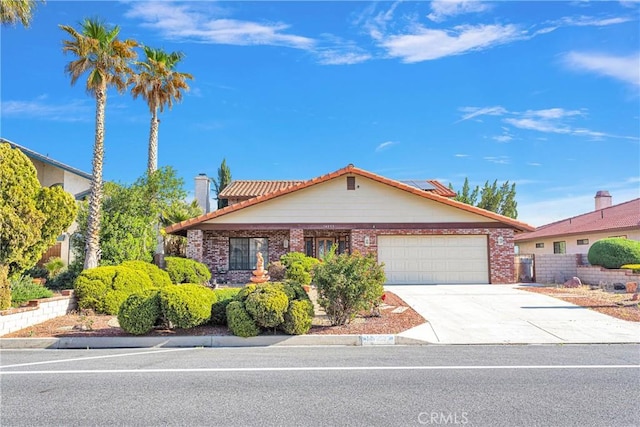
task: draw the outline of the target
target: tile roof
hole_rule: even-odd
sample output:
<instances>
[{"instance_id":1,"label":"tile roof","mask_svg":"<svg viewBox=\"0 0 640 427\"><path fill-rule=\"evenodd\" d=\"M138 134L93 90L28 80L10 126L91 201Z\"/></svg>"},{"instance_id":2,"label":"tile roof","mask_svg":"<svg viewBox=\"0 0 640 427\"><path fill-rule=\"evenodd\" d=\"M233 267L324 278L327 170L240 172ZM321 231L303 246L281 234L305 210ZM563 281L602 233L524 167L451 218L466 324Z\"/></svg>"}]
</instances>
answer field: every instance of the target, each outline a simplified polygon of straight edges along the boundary
<instances>
[{"instance_id":1,"label":"tile roof","mask_svg":"<svg viewBox=\"0 0 640 427\"><path fill-rule=\"evenodd\" d=\"M264 180L234 180L220 192L219 197L224 199L231 198L250 198L260 196L275 191L302 183L304 181L296 180L284 180L280 181Z\"/></svg>"},{"instance_id":2,"label":"tile roof","mask_svg":"<svg viewBox=\"0 0 640 427\"><path fill-rule=\"evenodd\" d=\"M635 228L640 228L640 197L629 201L591 212L538 227L535 231L521 234L515 237L515 241L525 241L547 237L560 236L620 230Z\"/></svg>"},{"instance_id":3,"label":"tile roof","mask_svg":"<svg viewBox=\"0 0 640 427\"><path fill-rule=\"evenodd\" d=\"M197 217L171 225L164 230L168 233L178 234L199 224L204 222L275 198L319 184L344 175L358 175L399 189L419 196L495 220L521 231L534 231L534 226L473 206L438 195L373 173L350 165L338 170L289 187L282 188L276 191L255 197Z\"/></svg>"},{"instance_id":4,"label":"tile roof","mask_svg":"<svg viewBox=\"0 0 640 427\"><path fill-rule=\"evenodd\" d=\"M297 185L303 182L302 180L234 180L226 187L221 192L219 197L225 199L247 199L267 194L285 188ZM456 193L436 180L425 180L435 188L426 190L445 197L455 197Z\"/></svg>"},{"instance_id":5,"label":"tile roof","mask_svg":"<svg viewBox=\"0 0 640 427\"><path fill-rule=\"evenodd\" d=\"M45 155L36 152L32 150L15 143L4 138L0 138L0 143L7 143L14 148L16 148L23 152L26 156L31 158L62 169L84 178L90 180L92 179L92 175L88 173L75 168L55 160Z\"/></svg>"}]
</instances>

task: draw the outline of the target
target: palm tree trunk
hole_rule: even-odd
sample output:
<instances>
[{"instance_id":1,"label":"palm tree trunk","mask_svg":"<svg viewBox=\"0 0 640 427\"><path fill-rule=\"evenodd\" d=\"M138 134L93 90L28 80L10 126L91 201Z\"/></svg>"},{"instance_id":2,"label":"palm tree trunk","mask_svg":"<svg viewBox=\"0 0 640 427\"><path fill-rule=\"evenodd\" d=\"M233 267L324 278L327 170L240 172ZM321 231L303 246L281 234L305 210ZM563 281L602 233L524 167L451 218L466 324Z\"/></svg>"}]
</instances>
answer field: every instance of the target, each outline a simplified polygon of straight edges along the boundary
<instances>
[{"instance_id":1,"label":"palm tree trunk","mask_svg":"<svg viewBox=\"0 0 640 427\"><path fill-rule=\"evenodd\" d=\"M107 93L105 82L95 91L96 101L96 126L93 159L92 164L92 176L87 228L86 245L86 252L84 266L85 269L93 268L98 266L99 260L100 243L99 239L101 214L102 190L102 176L104 149L104 131L105 113Z\"/></svg>"},{"instance_id":2,"label":"palm tree trunk","mask_svg":"<svg viewBox=\"0 0 640 427\"><path fill-rule=\"evenodd\" d=\"M152 112L152 116L151 120L149 142L148 153L148 169L149 175L157 170L158 160L158 133L159 121L157 115L157 108L154 108Z\"/></svg>"}]
</instances>

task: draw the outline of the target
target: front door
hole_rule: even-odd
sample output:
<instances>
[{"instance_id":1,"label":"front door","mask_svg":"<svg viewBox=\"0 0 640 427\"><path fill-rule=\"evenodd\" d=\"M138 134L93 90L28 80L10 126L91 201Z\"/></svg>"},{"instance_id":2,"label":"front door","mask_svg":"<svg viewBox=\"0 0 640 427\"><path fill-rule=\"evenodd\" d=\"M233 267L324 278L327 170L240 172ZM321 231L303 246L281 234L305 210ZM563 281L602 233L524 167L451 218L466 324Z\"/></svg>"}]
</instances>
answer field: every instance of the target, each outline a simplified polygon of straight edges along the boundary
<instances>
[{"instance_id":1,"label":"front door","mask_svg":"<svg viewBox=\"0 0 640 427\"><path fill-rule=\"evenodd\" d=\"M317 258L319 259L323 259L326 254L330 251L332 247L335 243L335 238L326 238L322 237L324 238L319 238L316 240L317 254Z\"/></svg>"}]
</instances>

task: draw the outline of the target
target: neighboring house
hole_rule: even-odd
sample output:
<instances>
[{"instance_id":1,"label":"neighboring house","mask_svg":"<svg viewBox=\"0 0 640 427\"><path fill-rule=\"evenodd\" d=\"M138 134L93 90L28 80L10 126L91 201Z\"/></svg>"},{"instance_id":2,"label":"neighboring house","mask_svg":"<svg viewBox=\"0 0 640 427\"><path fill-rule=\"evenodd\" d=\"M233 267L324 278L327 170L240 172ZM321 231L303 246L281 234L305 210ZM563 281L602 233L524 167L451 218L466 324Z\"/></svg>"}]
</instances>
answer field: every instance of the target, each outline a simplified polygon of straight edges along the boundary
<instances>
[{"instance_id":1,"label":"neighboring house","mask_svg":"<svg viewBox=\"0 0 640 427\"><path fill-rule=\"evenodd\" d=\"M640 198L631 200L627 202L613 205L609 191L598 191L595 197L595 210L591 212L538 227L535 231L518 235L515 239L519 254L587 254L592 244L600 239L612 237L623 237L635 240L640 240Z\"/></svg>"},{"instance_id":2,"label":"neighboring house","mask_svg":"<svg viewBox=\"0 0 640 427\"><path fill-rule=\"evenodd\" d=\"M27 148L5 139L0 138L0 143L8 143L14 148L21 150L32 162L37 172L37 178L42 186L51 187L57 185L62 186L64 190L68 192L74 196L76 200L82 200L87 196L90 190L91 175L87 173L57 161L45 155L36 152ZM73 259L70 244L70 237L77 228L75 221L63 234L59 236L57 243L44 254L39 264L46 262L50 257L59 256L67 266Z\"/></svg>"},{"instance_id":3,"label":"neighboring house","mask_svg":"<svg viewBox=\"0 0 640 427\"><path fill-rule=\"evenodd\" d=\"M338 252L373 253L379 262L384 262L388 284L479 283L514 283L514 233L535 230L531 225L453 200L454 193L435 181L399 182L350 165L342 169L307 181L272 182L268 181L234 181L222 193L234 203L222 209L167 227L166 232L188 237L187 256L205 263L214 273L219 269L228 270L229 279L235 283L248 282L255 265L257 251L261 252L266 262L277 261L285 252L296 251L320 258L335 244Z\"/></svg>"}]
</instances>

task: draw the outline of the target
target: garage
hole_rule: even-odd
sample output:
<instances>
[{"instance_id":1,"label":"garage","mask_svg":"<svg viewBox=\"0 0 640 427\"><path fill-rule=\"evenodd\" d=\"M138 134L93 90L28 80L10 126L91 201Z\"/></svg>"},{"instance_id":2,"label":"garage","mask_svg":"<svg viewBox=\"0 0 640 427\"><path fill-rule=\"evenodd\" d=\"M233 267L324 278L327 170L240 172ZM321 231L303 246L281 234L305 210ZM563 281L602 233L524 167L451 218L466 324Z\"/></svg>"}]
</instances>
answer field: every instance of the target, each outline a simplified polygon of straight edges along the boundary
<instances>
[{"instance_id":1,"label":"garage","mask_svg":"<svg viewBox=\"0 0 640 427\"><path fill-rule=\"evenodd\" d=\"M432 235L404 236L378 236L378 261L385 263L386 284L489 284L489 277L488 244L486 235Z\"/></svg>"}]
</instances>

